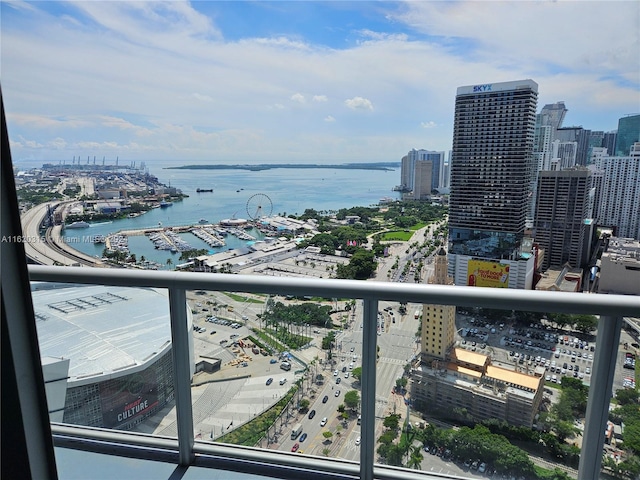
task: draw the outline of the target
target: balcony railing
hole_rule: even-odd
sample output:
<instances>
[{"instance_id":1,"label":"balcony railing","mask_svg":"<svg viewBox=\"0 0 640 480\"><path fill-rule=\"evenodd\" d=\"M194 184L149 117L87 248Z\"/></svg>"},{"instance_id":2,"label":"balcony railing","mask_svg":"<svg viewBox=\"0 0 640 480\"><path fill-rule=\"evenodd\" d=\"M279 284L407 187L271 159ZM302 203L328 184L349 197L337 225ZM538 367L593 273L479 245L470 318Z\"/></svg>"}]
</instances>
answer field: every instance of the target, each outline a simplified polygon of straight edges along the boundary
<instances>
[{"instance_id":1,"label":"balcony railing","mask_svg":"<svg viewBox=\"0 0 640 480\"><path fill-rule=\"evenodd\" d=\"M579 468L579 480L598 479L616 357L623 317L640 317L640 298L631 296L599 295L450 286L403 284L393 283L214 274L137 271L132 270L28 266L30 280L38 281L89 284L96 285L164 288L168 290L173 354L178 439L58 424L52 426L56 445L120 455L170 461L185 467L192 465L258 473L283 478L299 478L303 471L305 478L325 478L396 479L425 478L427 474L378 465L374 461L375 444L376 332L378 306L379 301L389 301L529 311L600 315ZM273 451L194 441L189 367L186 290L202 290L363 299L363 334L360 462L291 455L274 455Z\"/></svg>"}]
</instances>

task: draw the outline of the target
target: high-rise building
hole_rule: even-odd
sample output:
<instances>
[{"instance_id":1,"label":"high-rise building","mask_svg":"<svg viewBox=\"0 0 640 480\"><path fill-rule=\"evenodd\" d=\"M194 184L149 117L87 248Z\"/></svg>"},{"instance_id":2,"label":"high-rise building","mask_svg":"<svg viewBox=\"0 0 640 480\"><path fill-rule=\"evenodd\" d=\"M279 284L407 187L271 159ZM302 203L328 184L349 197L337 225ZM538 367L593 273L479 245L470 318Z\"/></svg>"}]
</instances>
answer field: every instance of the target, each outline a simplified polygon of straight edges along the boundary
<instances>
[{"instance_id":1,"label":"high-rise building","mask_svg":"<svg viewBox=\"0 0 640 480\"><path fill-rule=\"evenodd\" d=\"M617 135L616 141L615 152L609 151L610 155L623 156L628 156L631 152L631 146L636 142L640 142L640 114L630 115L619 119Z\"/></svg>"},{"instance_id":2,"label":"high-rise building","mask_svg":"<svg viewBox=\"0 0 640 480\"><path fill-rule=\"evenodd\" d=\"M532 198L536 199L537 175L540 171L554 169L552 164L560 163L554 159L558 156L554 154L554 142L556 139L556 130L561 127L567 110L563 102L555 102L557 103L545 105L536 117L536 122L534 138L534 171L533 175L534 180L533 184L534 186ZM535 202L531 202L530 209L527 220L527 227L533 226L533 219L535 215Z\"/></svg>"},{"instance_id":3,"label":"high-rise building","mask_svg":"<svg viewBox=\"0 0 640 480\"><path fill-rule=\"evenodd\" d=\"M552 137L555 138L555 130L561 127L565 116L568 111L563 101L560 101L553 104L546 104L542 109L539 115L541 118L541 124L552 127L553 132Z\"/></svg>"},{"instance_id":4,"label":"high-rise building","mask_svg":"<svg viewBox=\"0 0 640 480\"><path fill-rule=\"evenodd\" d=\"M574 167L576 165L577 155L577 150L578 146L577 142L560 142L559 140L555 140L552 144L552 148L551 159L548 167L543 170L561 170Z\"/></svg>"},{"instance_id":5,"label":"high-rise building","mask_svg":"<svg viewBox=\"0 0 640 480\"><path fill-rule=\"evenodd\" d=\"M433 173L434 163L429 160L417 160L415 164L414 182L413 191L409 194L413 199L418 200L426 199L431 195L434 171Z\"/></svg>"},{"instance_id":6,"label":"high-rise building","mask_svg":"<svg viewBox=\"0 0 640 480\"><path fill-rule=\"evenodd\" d=\"M602 142L602 147L606 148L609 155L615 155L615 146L617 138L617 131L611 131L613 132L608 132L604 134Z\"/></svg>"},{"instance_id":7,"label":"high-rise building","mask_svg":"<svg viewBox=\"0 0 640 480\"><path fill-rule=\"evenodd\" d=\"M539 173L536 204L535 229L535 241L544 251L544 257L542 265L543 270L547 270L550 266L559 267L568 262L572 267L583 267L589 260L588 256L592 219L590 209L589 194L591 190L591 171L585 168L577 168L558 171L543 171Z\"/></svg>"},{"instance_id":8,"label":"high-rise building","mask_svg":"<svg viewBox=\"0 0 640 480\"><path fill-rule=\"evenodd\" d=\"M509 82L461 87L457 90L454 123L449 224L449 271L457 285L465 284L468 277L468 261L475 257L492 261L505 260L517 261L523 258L523 244L527 217L530 213L535 179L533 151L538 85L531 79ZM514 279L527 277L518 274L507 282L511 288L524 288L526 284ZM527 259L530 252L524 252Z\"/></svg>"},{"instance_id":9,"label":"high-rise building","mask_svg":"<svg viewBox=\"0 0 640 480\"><path fill-rule=\"evenodd\" d=\"M447 353L454 344L455 336L455 306L449 305L430 305L424 304L423 308L421 332L421 341L423 361L428 361L431 359L436 359L445 360ZM453 285L453 278L449 276L447 271L448 267L446 252L442 246L434 258L434 274L428 279L428 283L440 285Z\"/></svg>"},{"instance_id":10,"label":"high-rise building","mask_svg":"<svg viewBox=\"0 0 640 480\"><path fill-rule=\"evenodd\" d=\"M591 131L587 130L580 126L573 126L571 127L562 127L557 129L555 139L561 142L576 142L577 146L575 165L586 165L589 148L589 142Z\"/></svg>"},{"instance_id":11,"label":"high-rise building","mask_svg":"<svg viewBox=\"0 0 640 480\"><path fill-rule=\"evenodd\" d=\"M588 145L587 160L587 164L589 163L592 153L593 148L599 148L603 146L603 142L605 134L605 131L591 131L589 138Z\"/></svg>"},{"instance_id":12,"label":"high-rise building","mask_svg":"<svg viewBox=\"0 0 640 480\"><path fill-rule=\"evenodd\" d=\"M444 160L444 152L430 151L422 149L419 150L413 149L401 159L401 183L397 189L407 194L405 198L418 199L430 195L432 190L439 188L441 172L443 168ZM424 184L426 166L424 164L420 165L416 162L431 162L430 173L430 184ZM419 168L421 175L419 178L416 177Z\"/></svg>"},{"instance_id":13,"label":"high-rise building","mask_svg":"<svg viewBox=\"0 0 640 480\"><path fill-rule=\"evenodd\" d=\"M635 142L630 149L630 156L594 156L596 168L602 171L602 185L599 203L598 221L600 225L616 227L615 235L619 237L632 238L640 241L640 142Z\"/></svg>"}]
</instances>

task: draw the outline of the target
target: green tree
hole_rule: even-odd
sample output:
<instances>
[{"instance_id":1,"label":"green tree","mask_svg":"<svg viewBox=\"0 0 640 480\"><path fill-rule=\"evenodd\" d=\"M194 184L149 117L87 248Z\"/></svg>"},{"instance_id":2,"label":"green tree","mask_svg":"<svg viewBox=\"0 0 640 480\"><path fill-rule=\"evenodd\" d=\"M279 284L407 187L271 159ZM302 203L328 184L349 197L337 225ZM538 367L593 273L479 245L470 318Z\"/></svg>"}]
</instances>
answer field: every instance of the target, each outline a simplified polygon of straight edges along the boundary
<instances>
[{"instance_id":1,"label":"green tree","mask_svg":"<svg viewBox=\"0 0 640 480\"><path fill-rule=\"evenodd\" d=\"M574 437L580 431L573 425L574 424L570 421L559 420L553 425L553 429L556 434L558 438L561 442L568 438Z\"/></svg>"},{"instance_id":2,"label":"green tree","mask_svg":"<svg viewBox=\"0 0 640 480\"><path fill-rule=\"evenodd\" d=\"M327 430L322 433L323 437L327 440L329 440L333 437L333 433L332 432Z\"/></svg>"},{"instance_id":3,"label":"green tree","mask_svg":"<svg viewBox=\"0 0 640 480\"><path fill-rule=\"evenodd\" d=\"M577 330L584 333L591 333L596 330L597 326L598 320L596 316L592 315L580 314L582 315L573 315L572 320L574 321L574 325Z\"/></svg>"},{"instance_id":4,"label":"green tree","mask_svg":"<svg viewBox=\"0 0 640 480\"><path fill-rule=\"evenodd\" d=\"M182 252L179 259L181 261L187 261L191 259L200 256L208 254L208 250L204 249L190 249L192 250L187 250Z\"/></svg>"},{"instance_id":5,"label":"green tree","mask_svg":"<svg viewBox=\"0 0 640 480\"><path fill-rule=\"evenodd\" d=\"M169 266L173 264L173 262L171 258L168 258L166 261L166 265Z\"/></svg>"},{"instance_id":6,"label":"green tree","mask_svg":"<svg viewBox=\"0 0 640 480\"><path fill-rule=\"evenodd\" d=\"M399 427L400 416L397 414L391 414L384 419L383 424L384 427L391 430L397 430Z\"/></svg>"},{"instance_id":7,"label":"green tree","mask_svg":"<svg viewBox=\"0 0 640 480\"><path fill-rule=\"evenodd\" d=\"M379 437L378 442L384 444L390 444L396 439L398 435L397 431L393 430L387 430Z\"/></svg>"},{"instance_id":8,"label":"green tree","mask_svg":"<svg viewBox=\"0 0 640 480\"><path fill-rule=\"evenodd\" d=\"M337 274L338 278L346 278L364 280L369 278L375 270L377 266L374 253L370 251L360 249L352 257L347 265L342 264L337 266Z\"/></svg>"},{"instance_id":9,"label":"green tree","mask_svg":"<svg viewBox=\"0 0 640 480\"><path fill-rule=\"evenodd\" d=\"M424 458L420 449L420 446L411 447L411 454L407 466L409 468L421 470L421 464Z\"/></svg>"},{"instance_id":10,"label":"green tree","mask_svg":"<svg viewBox=\"0 0 640 480\"><path fill-rule=\"evenodd\" d=\"M311 402L307 399L301 399L299 403L299 410L304 412L308 410L310 403Z\"/></svg>"},{"instance_id":11,"label":"green tree","mask_svg":"<svg viewBox=\"0 0 640 480\"><path fill-rule=\"evenodd\" d=\"M394 466L402 466L404 462L402 462L404 454L404 450L402 446L394 444L391 444L388 449L387 455L386 459L388 464Z\"/></svg>"},{"instance_id":12,"label":"green tree","mask_svg":"<svg viewBox=\"0 0 640 480\"><path fill-rule=\"evenodd\" d=\"M352 371L351 375L359 382L361 381L362 375L362 367L355 367Z\"/></svg>"},{"instance_id":13,"label":"green tree","mask_svg":"<svg viewBox=\"0 0 640 480\"><path fill-rule=\"evenodd\" d=\"M617 390L615 395L619 405L637 404L640 394L637 390L628 388L624 388L626 389L621 389Z\"/></svg>"},{"instance_id":14,"label":"green tree","mask_svg":"<svg viewBox=\"0 0 640 480\"><path fill-rule=\"evenodd\" d=\"M360 402L360 397L358 391L354 390L349 390L351 391L346 392L344 398L344 402L347 407L353 410L357 408Z\"/></svg>"},{"instance_id":15,"label":"green tree","mask_svg":"<svg viewBox=\"0 0 640 480\"><path fill-rule=\"evenodd\" d=\"M396 390L398 391L402 391L406 386L408 382L407 378L403 377L396 379Z\"/></svg>"}]
</instances>

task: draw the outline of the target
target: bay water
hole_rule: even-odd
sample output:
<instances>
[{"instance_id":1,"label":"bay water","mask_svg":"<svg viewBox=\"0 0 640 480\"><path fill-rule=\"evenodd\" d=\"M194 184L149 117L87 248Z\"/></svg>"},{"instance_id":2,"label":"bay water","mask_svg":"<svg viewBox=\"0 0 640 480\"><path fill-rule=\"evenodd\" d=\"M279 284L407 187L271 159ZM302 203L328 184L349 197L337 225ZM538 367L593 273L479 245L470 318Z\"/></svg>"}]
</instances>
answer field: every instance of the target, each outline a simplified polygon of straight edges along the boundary
<instances>
[{"instance_id":1,"label":"bay water","mask_svg":"<svg viewBox=\"0 0 640 480\"><path fill-rule=\"evenodd\" d=\"M64 238L72 247L92 256L101 257L105 245L93 243L92 236L107 235L124 230L142 229L163 226L196 225L202 218L212 224L228 218L250 218L259 206L261 216L272 214L300 214L310 208L320 211L328 211L351 207L377 205L382 197L398 198L398 194L391 189L400 182L400 168L393 171L333 169L305 169L285 168L256 171L234 170L203 170L169 169L165 167L182 165L186 163L174 161L147 161L146 165L150 173L158 178L160 182L179 189L189 197L166 208L156 208L138 217L96 223L85 229L64 231ZM174 265L178 263L180 254L155 249L147 236L129 236L129 250L139 258L143 256L167 267L167 259ZM213 249L190 233L179 235L196 249L206 249L211 253L244 246L248 243L230 235L226 237L227 246ZM41 162L28 161L15 164L22 169L41 167ZM213 189L213 192L197 193L197 189ZM249 233L260 239L260 233L249 229Z\"/></svg>"}]
</instances>

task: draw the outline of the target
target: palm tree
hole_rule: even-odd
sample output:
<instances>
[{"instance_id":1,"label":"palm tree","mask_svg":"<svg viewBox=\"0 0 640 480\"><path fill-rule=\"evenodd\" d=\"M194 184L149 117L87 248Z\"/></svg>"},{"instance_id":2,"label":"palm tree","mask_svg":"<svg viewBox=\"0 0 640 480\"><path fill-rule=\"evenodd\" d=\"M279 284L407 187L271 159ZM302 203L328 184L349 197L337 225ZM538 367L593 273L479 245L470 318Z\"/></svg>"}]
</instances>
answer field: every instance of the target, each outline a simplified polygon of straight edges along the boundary
<instances>
[{"instance_id":1,"label":"palm tree","mask_svg":"<svg viewBox=\"0 0 640 480\"><path fill-rule=\"evenodd\" d=\"M411 449L411 455L408 461L407 466L410 468L421 470L421 464L424 458L422 454L419 446L412 446Z\"/></svg>"},{"instance_id":2,"label":"palm tree","mask_svg":"<svg viewBox=\"0 0 640 480\"><path fill-rule=\"evenodd\" d=\"M173 264L171 263L173 263L171 258L168 258L166 261L166 265L169 266Z\"/></svg>"}]
</instances>

